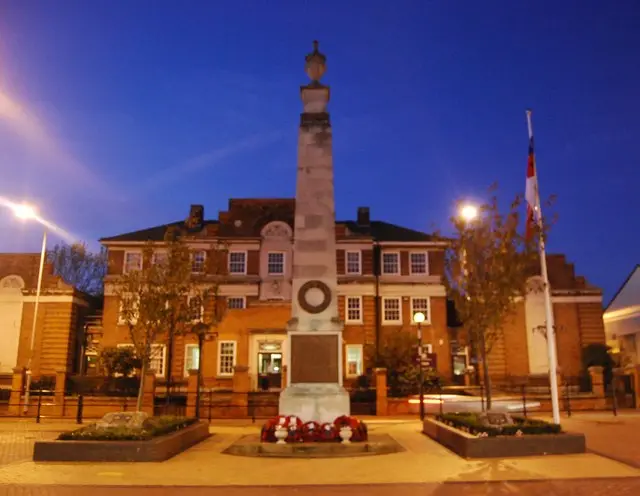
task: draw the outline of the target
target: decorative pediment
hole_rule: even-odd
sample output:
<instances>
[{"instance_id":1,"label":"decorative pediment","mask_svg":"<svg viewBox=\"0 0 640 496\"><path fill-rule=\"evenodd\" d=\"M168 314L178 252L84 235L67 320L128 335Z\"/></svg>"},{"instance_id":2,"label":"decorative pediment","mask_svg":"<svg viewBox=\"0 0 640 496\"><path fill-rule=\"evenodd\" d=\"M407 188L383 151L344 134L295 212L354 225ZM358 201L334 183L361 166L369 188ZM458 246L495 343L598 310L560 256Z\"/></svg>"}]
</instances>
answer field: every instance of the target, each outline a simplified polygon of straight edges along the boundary
<instances>
[{"instance_id":1,"label":"decorative pediment","mask_svg":"<svg viewBox=\"0 0 640 496\"><path fill-rule=\"evenodd\" d=\"M292 231L289 225L284 222L280 221L275 221L268 224L262 229L261 234L262 238L291 238L292 235Z\"/></svg>"},{"instance_id":2,"label":"decorative pediment","mask_svg":"<svg viewBox=\"0 0 640 496\"><path fill-rule=\"evenodd\" d=\"M21 276L15 275L10 275L5 277L0 280L0 289L17 289L19 290L24 289L25 285L24 281Z\"/></svg>"}]
</instances>

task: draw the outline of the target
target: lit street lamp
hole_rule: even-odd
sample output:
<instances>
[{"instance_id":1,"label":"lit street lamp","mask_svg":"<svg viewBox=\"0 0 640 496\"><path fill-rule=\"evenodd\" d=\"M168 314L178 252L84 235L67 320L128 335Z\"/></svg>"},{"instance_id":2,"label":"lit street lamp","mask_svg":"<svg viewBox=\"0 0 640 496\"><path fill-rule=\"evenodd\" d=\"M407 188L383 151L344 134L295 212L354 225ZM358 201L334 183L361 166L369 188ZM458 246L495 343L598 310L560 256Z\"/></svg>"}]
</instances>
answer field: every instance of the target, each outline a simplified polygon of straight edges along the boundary
<instances>
[{"instance_id":1,"label":"lit street lamp","mask_svg":"<svg viewBox=\"0 0 640 496\"><path fill-rule=\"evenodd\" d=\"M471 204L464 204L460 209L459 213L461 218L466 222L470 222L474 220L478 217L478 209L475 205Z\"/></svg>"},{"instance_id":2,"label":"lit street lamp","mask_svg":"<svg viewBox=\"0 0 640 496\"><path fill-rule=\"evenodd\" d=\"M416 312L413 316L413 320L417 325L418 348L419 370L419 400L420 404L419 409L420 421L424 420L425 415L424 406L424 379L423 356L423 351L422 324L425 320L425 314L421 312Z\"/></svg>"},{"instance_id":3,"label":"lit street lamp","mask_svg":"<svg viewBox=\"0 0 640 496\"><path fill-rule=\"evenodd\" d=\"M36 330L43 275L44 266L46 255L47 231L46 226L43 231L43 235L36 294L34 308L30 346L30 350L26 370L26 384L24 402L24 411L27 412L29 404L29 399L32 375L31 369L34 351ZM8 205L16 217L23 220L34 220L43 223L34 207L27 204L16 204L10 203Z\"/></svg>"}]
</instances>

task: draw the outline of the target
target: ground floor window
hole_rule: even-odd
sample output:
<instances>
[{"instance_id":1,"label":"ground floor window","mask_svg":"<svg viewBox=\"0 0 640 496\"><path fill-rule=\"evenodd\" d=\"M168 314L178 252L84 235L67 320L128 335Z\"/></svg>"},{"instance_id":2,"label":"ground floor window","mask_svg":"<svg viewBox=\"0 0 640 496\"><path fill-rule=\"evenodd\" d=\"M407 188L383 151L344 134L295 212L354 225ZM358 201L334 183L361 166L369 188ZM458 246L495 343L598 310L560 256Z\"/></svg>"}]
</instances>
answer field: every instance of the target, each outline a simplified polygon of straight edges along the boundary
<instances>
[{"instance_id":1,"label":"ground floor window","mask_svg":"<svg viewBox=\"0 0 640 496\"><path fill-rule=\"evenodd\" d=\"M218 375L222 376L227 375L233 375L235 365L236 365L236 341L219 341L218 348Z\"/></svg>"},{"instance_id":2,"label":"ground floor window","mask_svg":"<svg viewBox=\"0 0 640 496\"><path fill-rule=\"evenodd\" d=\"M363 374L363 345L346 345L346 377L357 377Z\"/></svg>"},{"instance_id":3,"label":"ground floor window","mask_svg":"<svg viewBox=\"0 0 640 496\"><path fill-rule=\"evenodd\" d=\"M184 375L188 376L190 370L197 370L199 367L199 348L197 344L187 344L185 347L185 357L184 364L185 362Z\"/></svg>"},{"instance_id":4,"label":"ground floor window","mask_svg":"<svg viewBox=\"0 0 640 496\"><path fill-rule=\"evenodd\" d=\"M162 344L152 344L149 359L148 370L153 370L156 376L164 376L165 374L166 346ZM129 347L133 349L134 345L130 343L117 344L117 348L124 348Z\"/></svg>"}]
</instances>

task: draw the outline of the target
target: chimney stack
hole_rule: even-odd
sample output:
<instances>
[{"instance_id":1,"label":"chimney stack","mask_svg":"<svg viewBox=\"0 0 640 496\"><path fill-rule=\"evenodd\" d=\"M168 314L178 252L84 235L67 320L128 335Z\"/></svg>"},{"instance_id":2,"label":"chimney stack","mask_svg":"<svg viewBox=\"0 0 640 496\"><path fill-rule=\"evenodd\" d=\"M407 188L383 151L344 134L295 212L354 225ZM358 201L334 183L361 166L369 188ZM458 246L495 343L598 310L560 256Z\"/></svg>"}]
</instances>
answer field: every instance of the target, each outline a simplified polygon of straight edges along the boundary
<instances>
[{"instance_id":1,"label":"chimney stack","mask_svg":"<svg viewBox=\"0 0 640 496\"><path fill-rule=\"evenodd\" d=\"M188 230L201 230L204 226L204 209L203 205L198 205L192 204L190 208L190 212L188 217L185 223Z\"/></svg>"},{"instance_id":2,"label":"chimney stack","mask_svg":"<svg viewBox=\"0 0 640 496\"><path fill-rule=\"evenodd\" d=\"M357 214L357 224L360 226L369 226L370 224L370 211L369 207L358 207Z\"/></svg>"}]
</instances>

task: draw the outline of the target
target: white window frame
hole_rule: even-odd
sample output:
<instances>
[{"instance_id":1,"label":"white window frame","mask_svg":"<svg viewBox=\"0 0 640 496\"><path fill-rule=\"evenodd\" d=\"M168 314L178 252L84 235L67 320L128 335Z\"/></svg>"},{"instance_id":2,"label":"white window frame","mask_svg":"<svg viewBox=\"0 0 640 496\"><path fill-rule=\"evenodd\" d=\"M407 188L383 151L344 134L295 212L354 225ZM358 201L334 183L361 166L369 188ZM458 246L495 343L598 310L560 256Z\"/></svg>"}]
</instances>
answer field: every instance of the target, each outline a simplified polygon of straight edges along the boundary
<instances>
[{"instance_id":1,"label":"white window frame","mask_svg":"<svg viewBox=\"0 0 640 496\"><path fill-rule=\"evenodd\" d=\"M185 343L184 364L184 376L188 378L189 372L189 368L187 367L188 363L188 357L190 353L190 350L195 349L199 349L198 344L191 343L187 343L186 345ZM195 363L193 369L193 370L197 370L198 368L198 363Z\"/></svg>"},{"instance_id":2,"label":"white window frame","mask_svg":"<svg viewBox=\"0 0 640 496\"><path fill-rule=\"evenodd\" d=\"M233 310L247 309L246 308L246 297L244 296L231 296L227 297L227 308ZM230 308L229 305L229 300L231 300L234 299L242 300L242 307L240 308Z\"/></svg>"},{"instance_id":3,"label":"white window frame","mask_svg":"<svg viewBox=\"0 0 640 496\"><path fill-rule=\"evenodd\" d=\"M402 317L403 319L402 312L403 308L402 307L402 297L383 297L381 301L382 309L382 324L392 324L396 325L398 324L402 324ZM399 316L399 320L390 320L386 319L386 315L385 308L386 301L390 301L391 300L398 301L399 305L398 308Z\"/></svg>"},{"instance_id":4,"label":"white window frame","mask_svg":"<svg viewBox=\"0 0 640 496\"><path fill-rule=\"evenodd\" d=\"M124 318L123 313L123 309L122 298L118 298L118 310L117 325L121 326L126 325L128 325L127 321ZM139 315L139 311L137 314L132 320L131 324L135 325L137 322Z\"/></svg>"},{"instance_id":5,"label":"white window frame","mask_svg":"<svg viewBox=\"0 0 640 496\"><path fill-rule=\"evenodd\" d=\"M191 322L199 322L203 320L204 318L204 302L205 301L201 300L200 313L200 318L196 319L192 319ZM187 298L187 308L189 312L191 309L191 300L194 298L201 298L201 296L199 295L192 295Z\"/></svg>"},{"instance_id":6,"label":"white window frame","mask_svg":"<svg viewBox=\"0 0 640 496\"><path fill-rule=\"evenodd\" d=\"M139 250L125 250L124 254L122 272L124 274L128 274L130 271L137 270L139 271L142 270L143 262L143 253ZM137 269L132 269L128 270L127 259L127 255L135 255L139 256L139 265Z\"/></svg>"},{"instance_id":7,"label":"white window frame","mask_svg":"<svg viewBox=\"0 0 640 496\"><path fill-rule=\"evenodd\" d=\"M423 299L427 301L427 306L426 310L425 320L422 324L431 324L431 298L427 296L423 297L411 297L411 314L412 324L416 324L413 321L413 317L417 311L423 311L420 309L415 309L414 301L418 299Z\"/></svg>"},{"instance_id":8,"label":"white window frame","mask_svg":"<svg viewBox=\"0 0 640 496\"><path fill-rule=\"evenodd\" d=\"M191 273L194 274L204 274L206 271L207 252L203 249L199 249L193 251L190 258L191 262ZM195 257L197 253L202 253L204 256L202 262L202 270L198 271L194 271L194 265Z\"/></svg>"},{"instance_id":9,"label":"white window frame","mask_svg":"<svg viewBox=\"0 0 640 496\"><path fill-rule=\"evenodd\" d=\"M401 256L399 251L383 251L380 256L381 256L381 275L401 275ZM395 255L397 258L397 272L386 272L384 265L384 255Z\"/></svg>"},{"instance_id":10,"label":"white window frame","mask_svg":"<svg viewBox=\"0 0 640 496\"><path fill-rule=\"evenodd\" d=\"M248 255L248 251L233 250L228 252L228 273L231 275L247 275ZM233 254L242 254L244 258L243 268L243 272L232 272L231 269L232 262L231 259Z\"/></svg>"},{"instance_id":11,"label":"white window frame","mask_svg":"<svg viewBox=\"0 0 640 496\"><path fill-rule=\"evenodd\" d=\"M354 378L358 377L364 373L364 352L362 344L346 344L345 347L345 374L347 378ZM349 349L355 349L359 350L359 356L358 369L355 374L350 373L348 365L349 363Z\"/></svg>"},{"instance_id":12,"label":"white window frame","mask_svg":"<svg viewBox=\"0 0 640 496\"><path fill-rule=\"evenodd\" d=\"M409 252L409 273L412 275L429 275L429 254L426 250L424 251L413 251ZM412 255L424 255L425 259L425 272L414 272L413 270Z\"/></svg>"},{"instance_id":13,"label":"white window frame","mask_svg":"<svg viewBox=\"0 0 640 496\"><path fill-rule=\"evenodd\" d=\"M344 270L346 275L362 275L362 250L346 250L345 253L345 265ZM355 272L349 270L349 254L357 254L358 258L358 268Z\"/></svg>"},{"instance_id":14,"label":"white window frame","mask_svg":"<svg viewBox=\"0 0 640 496\"><path fill-rule=\"evenodd\" d=\"M161 347L162 349L161 358L162 356L162 366L163 370L158 372L157 370L155 373L156 377L164 377L166 371L167 365L166 361L167 347L163 344L156 343L151 345L151 349ZM135 352L135 348L133 343L120 343L115 346L118 348L124 348L128 347L133 348ZM154 357L151 360L159 358L155 356L153 352L150 354ZM150 368L151 363L147 364Z\"/></svg>"},{"instance_id":15,"label":"white window frame","mask_svg":"<svg viewBox=\"0 0 640 496\"><path fill-rule=\"evenodd\" d=\"M286 270L286 252L282 251L269 251L267 254L267 274L271 276L280 276L285 274ZM270 266L269 257L273 254L278 254L282 256L282 271L280 272L271 272L270 270Z\"/></svg>"},{"instance_id":16,"label":"white window frame","mask_svg":"<svg viewBox=\"0 0 640 496\"><path fill-rule=\"evenodd\" d=\"M357 296L345 295L344 299L345 309L345 323L352 323L359 324L363 323L363 296ZM359 314L359 319L349 319L349 299L357 300L359 302L358 306Z\"/></svg>"},{"instance_id":17,"label":"white window frame","mask_svg":"<svg viewBox=\"0 0 640 496\"><path fill-rule=\"evenodd\" d=\"M237 341L231 340L218 340L217 355L217 376L222 377L233 377L233 369L237 363ZM232 372L222 372L221 368L222 362L221 358L222 358L221 352L223 344L230 344L231 342L233 345L233 353Z\"/></svg>"},{"instance_id":18,"label":"white window frame","mask_svg":"<svg viewBox=\"0 0 640 496\"><path fill-rule=\"evenodd\" d=\"M165 250L154 250L154 251L151 258L151 264L153 265L157 265L158 263L157 258L159 254L165 258L165 262L168 262L168 252Z\"/></svg>"}]
</instances>

